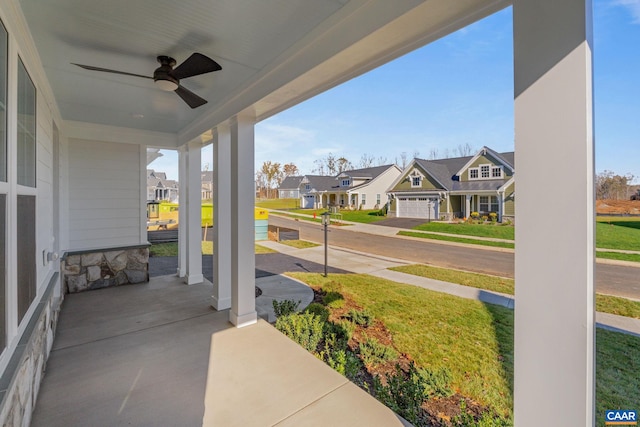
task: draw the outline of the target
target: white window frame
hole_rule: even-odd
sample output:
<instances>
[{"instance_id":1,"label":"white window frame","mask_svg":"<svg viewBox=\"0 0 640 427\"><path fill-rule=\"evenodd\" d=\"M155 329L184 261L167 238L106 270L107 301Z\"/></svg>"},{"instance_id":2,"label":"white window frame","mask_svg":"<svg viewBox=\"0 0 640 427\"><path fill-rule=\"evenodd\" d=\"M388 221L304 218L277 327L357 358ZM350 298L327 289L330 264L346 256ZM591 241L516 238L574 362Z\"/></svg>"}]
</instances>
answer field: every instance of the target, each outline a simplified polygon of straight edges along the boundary
<instances>
[{"instance_id":1,"label":"white window frame","mask_svg":"<svg viewBox=\"0 0 640 427\"><path fill-rule=\"evenodd\" d=\"M377 193L376 196L376 204L379 205L380 205L381 201L381 194Z\"/></svg>"},{"instance_id":2,"label":"white window frame","mask_svg":"<svg viewBox=\"0 0 640 427\"><path fill-rule=\"evenodd\" d=\"M483 179L490 179L491 177L491 165L489 164L483 164L479 166L480 170L480 178ZM486 172L486 177L485 175Z\"/></svg>"},{"instance_id":3,"label":"white window frame","mask_svg":"<svg viewBox=\"0 0 640 427\"><path fill-rule=\"evenodd\" d=\"M305 190L307 191L311 190L311 185L309 184L305 184Z\"/></svg>"},{"instance_id":4,"label":"white window frame","mask_svg":"<svg viewBox=\"0 0 640 427\"><path fill-rule=\"evenodd\" d=\"M469 168L468 170L469 176L469 180L475 180L479 179L480 174L479 172L479 168L475 167L477 168ZM473 176L473 172L475 172L475 177Z\"/></svg>"},{"instance_id":5,"label":"white window frame","mask_svg":"<svg viewBox=\"0 0 640 427\"><path fill-rule=\"evenodd\" d=\"M361 195L361 204L362 206L366 206L366 195L367 194L363 193Z\"/></svg>"},{"instance_id":6,"label":"white window frame","mask_svg":"<svg viewBox=\"0 0 640 427\"><path fill-rule=\"evenodd\" d=\"M492 179L495 178L503 178L503 167L501 166L492 166L491 169L490 174ZM496 173L497 171L497 175Z\"/></svg>"},{"instance_id":7,"label":"white window frame","mask_svg":"<svg viewBox=\"0 0 640 427\"><path fill-rule=\"evenodd\" d=\"M346 178L344 179L342 179L341 184L342 187L349 187L350 185L350 181L351 183L350 179Z\"/></svg>"}]
</instances>

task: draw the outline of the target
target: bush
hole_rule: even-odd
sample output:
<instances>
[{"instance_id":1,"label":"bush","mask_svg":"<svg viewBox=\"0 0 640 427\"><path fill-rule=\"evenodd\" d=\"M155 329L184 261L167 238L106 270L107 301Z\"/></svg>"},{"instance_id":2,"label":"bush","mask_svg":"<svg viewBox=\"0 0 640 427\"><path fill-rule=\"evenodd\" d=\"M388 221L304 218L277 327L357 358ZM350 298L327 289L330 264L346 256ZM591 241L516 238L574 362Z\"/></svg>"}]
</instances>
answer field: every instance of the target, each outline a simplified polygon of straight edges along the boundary
<instances>
[{"instance_id":1,"label":"bush","mask_svg":"<svg viewBox=\"0 0 640 427\"><path fill-rule=\"evenodd\" d=\"M284 316L278 318L275 325L278 330L302 346L308 351L313 353L317 352L317 348L323 336L323 329L325 322L317 315L310 313L303 313L299 314L292 314Z\"/></svg>"},{"instance_id":2,"label":"bush","mask_svg":"<svg viewBox=\"0 0 640 427\"><path fill-rule=\"evenodd\" d=\"M323 335L325 343L334 349L346 349L349 341L352 338L355 328L350 322L340 322L336 323L330 322L326 322L324 326Z\"/></svg>"},{"instance_id":3,"label":"bush","mask_svg":"<svg viewBox=\"0 0 640 427\"><path fill-rule=\"evenodd\" d=\"M355 380L360 370L360 361L355 354L348 350L338 350L336 351L329 351L326 357L326 361L328 365L342 375L343 375L351 380Z\"/></svg>"},{"instance_id":4,"label":"bush","mask_svg":"<svg viewBox=\"0 0 640 427\"><path fill-rule=\"evenodd\" d=\"M368 338L359 346L359 350L362 360L365 365L373 365L392 360L397 359L399 355L397 351L391 347L383 344L373 338Z\"/></svg>"},{"instance_id":5,"label":"bush","mask_svg":"<svg viewBox=\"0 0 640 427\"><path fill-rule=\"evenodd\" d=\"M502 418L494 414L488 413L484 413L477 419L471 414L466 411L466 404L464 400L460 400L460 414L451 419L451 427L509 427L513 426L512 420Z\"/></svg>"},{"instance_id":6,"label":"bush","mask_svg":"<svg viewBox=\"0 0 640 427\"><path fill-rule=\"evenodd\" d=\"M280 302L276 300L273 300L272 303L276 317L286 316L295 313L301 301L296 302L292 300L285 300Z\"/></svg>"},{"instance_id":7,"label":"bush","mask_svg":"<svg viewBox=\"0 0 640 427\"><path fill-rule=\"evenodd\" d=\"M373 382L375 395L380 401L415 425L426 425L421 418L421 405L426 399L438 396L443 397L450 396L452 392L449 385L451 374L447 369L431 370L427 368L419 369L411 361L408 371L404 372L396 363L395 374L385 374L386 385L383 385L379 377L375 377Z\"/></svg>"},{"instance_id":8,"label":"bush","mask_svg":"<svg viewBox=\"0 0 640 427\"><path fill-rule=\"evenodd\" d=\"M331 291L327 292L323 298L323 304L331 308L337 309L343 307L345 302L343 296L339 292Z\"/></svg>"},{"instance_id":9,"label":"bush","mask_svg":"<svg viewBox=\"0 0 640 427\"><path fill-rule=\"evenodd\" d=\"M320 317L323 321L327 321L329 316L329 311L326 307L321 304L317 303L311 303L306 309L305 311L316 315Z\"/></svg>"},{"instance_id":10,"label":"bush","mask_svg":"<svg viewBox=\"0 0 640 427\"><path fill-rule=\"evenodd\" d=\"M424 400L424 392L425 388L421 377L413 362L410 363L409 372L405 373L397 363L394 374L385 374L386 384L384 386L378 376L374 377L373 384L373 388L374 394L378 400L413 424L417 426L426 424L421 419L421 406Z\"/></svg>"},{"instance_id":11,"label":"bush","mask_svg":"<svg viewBox=\"0 0 640 427\"><path fill-rule=\"evenodd\" d=\"M359 311L360 310L351 309L348 313L347 317L353 322L357 325L367 327L372 325L374 321L373 315L367 310L363 310Z\"/></svg>"},{"instance_id":12,"label":"bush","mask_svg":"<svg viewBox=\"0 0 640 427\"><path fill-rule=\"evenodd\" d=\"M497 217L498 217L497 213L493 212L492 211L489 215L489 218L491 222L495 223L497 221Z\"/></svg>"}]
</instances>

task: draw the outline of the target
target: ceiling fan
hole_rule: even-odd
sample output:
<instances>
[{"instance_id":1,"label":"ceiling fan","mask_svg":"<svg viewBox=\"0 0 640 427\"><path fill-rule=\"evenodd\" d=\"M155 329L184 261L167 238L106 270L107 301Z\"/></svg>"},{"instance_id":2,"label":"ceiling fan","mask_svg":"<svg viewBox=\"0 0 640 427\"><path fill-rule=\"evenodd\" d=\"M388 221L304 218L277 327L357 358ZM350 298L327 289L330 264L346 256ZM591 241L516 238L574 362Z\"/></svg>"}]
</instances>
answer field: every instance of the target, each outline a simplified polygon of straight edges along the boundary
<instances>
[{"instance_id":1,"label":"ceiling fan","mask_svg":"<svg viewBox=\"0 0 640 427\"><path fill-rule=\"evenodd\" d=\"M150 79L153 79L157 86L164 91L173 91L186 103L193 109L205 104L207 101L190 91L180 84L180 80L191 77L223 69L218 63L204 55L199 53L193 53L189 58L175 68L176 60L168 56L158 56L157 61L162 65L154 71L153 77L144 75L115 70L92 66L73 63L72 64L88 70L119 74Z\"/></svg>"}]
</instances>

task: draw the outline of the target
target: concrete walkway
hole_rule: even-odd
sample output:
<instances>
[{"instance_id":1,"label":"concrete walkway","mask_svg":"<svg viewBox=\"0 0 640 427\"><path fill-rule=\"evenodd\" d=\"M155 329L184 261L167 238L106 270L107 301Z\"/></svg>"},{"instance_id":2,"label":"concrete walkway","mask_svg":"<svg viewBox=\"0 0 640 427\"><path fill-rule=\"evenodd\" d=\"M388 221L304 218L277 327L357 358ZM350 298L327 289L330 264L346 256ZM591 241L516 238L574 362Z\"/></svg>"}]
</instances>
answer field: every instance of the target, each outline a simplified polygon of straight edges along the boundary
<instances>
[{"instance_id":1,"label":"concrete walkway","mask_svg":"<svg viewBox=\"0 0 640 427\"><path fill-rule=\"evenodd\" d=\"M396 266L410 264L405 261L387 257L375 256L356 251L333 247L329 247L328 266L357 273L368 274L401 283L408 284L469 299L472 299L513 309L515 305L514 296L450 283L390 270L388 268ZM602 328L630 334L640 336L640 319L636 319L598 312L596 316L597 326ZM304 249L297 249L276 242L268 241L260 244L280 252L317 263L324 263L324 250L322 246Z\"/></svg>"}]
</instances>

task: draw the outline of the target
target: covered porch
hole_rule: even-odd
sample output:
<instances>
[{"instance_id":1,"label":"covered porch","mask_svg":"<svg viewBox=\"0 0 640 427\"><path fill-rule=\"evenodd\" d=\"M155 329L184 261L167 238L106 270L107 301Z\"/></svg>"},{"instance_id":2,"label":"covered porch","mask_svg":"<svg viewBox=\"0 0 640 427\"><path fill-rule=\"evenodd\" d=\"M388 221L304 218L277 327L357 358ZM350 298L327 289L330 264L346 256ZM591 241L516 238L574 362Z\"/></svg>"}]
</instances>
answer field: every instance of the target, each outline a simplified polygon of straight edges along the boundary
<instances>
[{"instance_id":1,"label":"covered porch","mask_svg":"<svg viewBox=\"0 0 640 427\"><path fill-rule=\"evenodd\" d=\"M262 320L250 328L236 329L228 322L229 310L215 311L210 306L213 285L207 281L186 288L176 276L153 277L148 284L105 289L68 296L60 316L56 337L31 423L32 426L58 427L77 425L105 426L122 425L149 426L255 426L322 425L348 426L360 423L369 426L403 426L402 421L383 405L300 347Z\"/></svg>"}]
</instances>

